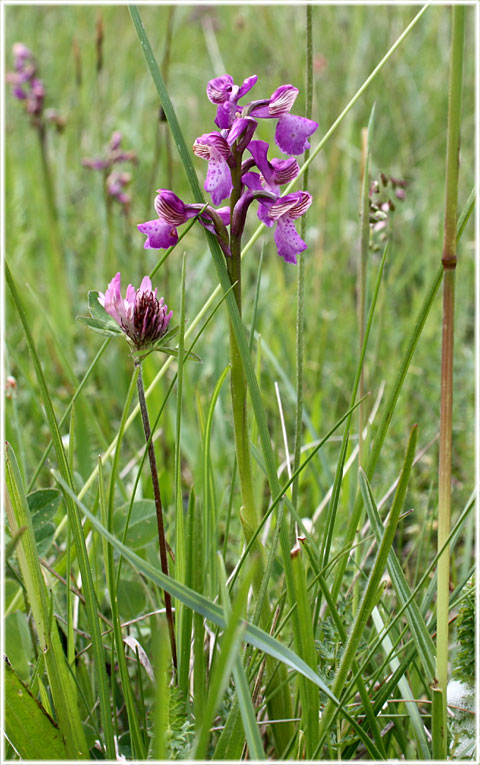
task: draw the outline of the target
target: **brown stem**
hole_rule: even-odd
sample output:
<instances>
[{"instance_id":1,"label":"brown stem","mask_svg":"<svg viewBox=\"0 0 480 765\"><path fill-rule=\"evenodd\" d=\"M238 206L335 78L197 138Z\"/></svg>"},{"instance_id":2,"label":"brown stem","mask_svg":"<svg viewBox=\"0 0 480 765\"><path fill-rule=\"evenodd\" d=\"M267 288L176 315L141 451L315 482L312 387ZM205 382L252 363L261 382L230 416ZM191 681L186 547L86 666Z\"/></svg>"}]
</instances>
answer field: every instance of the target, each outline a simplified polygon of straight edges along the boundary
<instances>
[{"instance_id":1,"label":"brown stem","mask_svg":"<svg viewBox=\"0 0 480 765\"><path fill-rule=\"evenodd\" d=\"M168 568L167 545L165 537L162 506L154 446L151 437L151 431L144 390L141 361L134 362L139 369L137 381L137 388L142 419L145 437L148 445L148 451L156 510L160 555L162 571L165 575L169 574ZM170 594L164 590L166 614L170 639L173 664L177 672L177 660L174 621Z\"/></svg>"}]
</instances>

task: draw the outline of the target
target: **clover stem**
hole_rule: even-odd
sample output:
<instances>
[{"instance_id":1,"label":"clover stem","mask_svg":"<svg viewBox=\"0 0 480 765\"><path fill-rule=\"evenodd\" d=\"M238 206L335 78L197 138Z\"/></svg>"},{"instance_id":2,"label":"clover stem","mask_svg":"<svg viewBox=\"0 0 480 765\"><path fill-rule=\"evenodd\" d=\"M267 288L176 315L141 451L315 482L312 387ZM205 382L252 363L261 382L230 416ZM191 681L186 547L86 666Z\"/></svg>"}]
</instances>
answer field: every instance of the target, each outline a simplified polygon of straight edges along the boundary
<instances>
[{"instance_id":1,"label":"clover stem","mask_svg":"<svg viewBox=\"0 0 480 765\"><path fill-rule=\"evenodd\" d=\"M153 441L151 437L151 431L149 418L144 389L141 361L136 360L135 365L139 370L137 381L137 388L140 408L145 436L148 447L148 452L156 511L160 555L162 572L168 576L169 574L168 568L167 547L164 528L163 513L156 460ZM173 665L177 672L177 660L174 622L172 608L171 597L169 593L164 591L165 606L171 647Z\"/></svg>"}]
</instances>

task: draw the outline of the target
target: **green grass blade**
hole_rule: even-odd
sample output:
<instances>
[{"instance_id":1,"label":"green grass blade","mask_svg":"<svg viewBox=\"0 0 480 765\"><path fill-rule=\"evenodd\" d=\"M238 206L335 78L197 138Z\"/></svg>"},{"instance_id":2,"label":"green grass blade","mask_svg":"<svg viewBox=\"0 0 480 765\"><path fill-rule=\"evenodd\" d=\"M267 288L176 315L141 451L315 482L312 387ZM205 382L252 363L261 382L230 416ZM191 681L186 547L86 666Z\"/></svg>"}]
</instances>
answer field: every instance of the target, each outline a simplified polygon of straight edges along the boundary
<instances>
[{"instance_id":1,"label":"green grass blade","mask_svg":"<svg viewBox=\"0 0 480 765\"><path fill-rule=\"evenodd\" d=\"M74 503L69 500L67 495L66 500L67 508L72 525L73 536L81 573L89 627L92 638L93 650L95 659L96 679L99 693L101 714L107 750L107 755L110 759L115 757L115 749L105 664L105 659L97 610L96 599L91 571L82 527L79 516ZM7 263L5 263L6 279L22 324L35 371L41 395L55 450L60 473L66 485L72 487L72 479L58 426L42 368L28 323L27 318Z\"/></svg>"},{"instance_id":2,"label":"green grass blade","mask_svg":"<svg viewBox=\"0 0 480 765\"><path fill-rule=\"evenodd\" d=\"M426 736L423 723L415 700L406 676L402 674L398 681L398 688L402 698L407 700L405 707L410 718L416 739L423 759L427 761L431 759L430 750ZM382 643L386 656L391 657L389 661L390 668L393 674L397 670L400 665L398 658L392 655L393 645L388 634L383 637ZM383 633L384 629L384 623L377 606L372 610L372 619L378 633Z\"/></svg>"},{"instance_id":3,"label":"green grass blade","mask_svg":"<svg viewBox=\"0 0 480 765\"><path fill-rule=\"evenodd\" d=\"M435 646L426 626L418 605L411 598L411 592L394 550L392 548L388 554L387 567L394 587L401 604L409 603L406 609L406 614L412 635L418 650L418 654L428 678L433 679L435 672ZM363 482L363 497L370 523L378 543L380 543L383 528L379 512L377 507L368 481Z\"/></svg>"},{"instance_id":4,"label":"green grass blade","mask_svg":"<svg viewBox=\"0 0 480 765\"><path fill-rule=\"evenodd\" d=\"M249 751L249 758L255 760L264 760L265 756L255 714L247 678L243 665L242 657L238 655L233 666L233 672L239 707L246 739ZM223 558L219 555L218 557L220 586L226 619L232 619L232 609ZM242 593L247 592L251 577L246 576L236 601L241 601Z\"/></svg>"},{"instance_id":5,"label":"green grass blade","mask_svg":"<svg viewBox=\"0 0 480 765\"><path fill-rule=\"evenodd\" d=\"M316 668L317 660L312 620L312 614L307 591L305 570L303 563L302 550L298 543L291 552L292 564L292 579L293 589L296 595L296 601L297 607L294 612L294 616L298 621L297 628L294 633L298 641L295 645L296 651L312 668ZM303 678L299 678L300 686L300 694L302 702L302 718L306 749L306 758L311 760L318 742L319 712L319 689L309 681Z\"/></svg>"},{"instance_id":6,"label":"green grass blade","mask_svg":"<svg viewBox=\"0 0 480 765\"><path fill-rule=\"evenodd\" d=\"M348 641L343 654L342 659L336 674L332 690L335 696L343 692L348 673L356 656L356 652L364 631L368 618L376 604L377 593L381 577L385 568L390 548L391 548L406 492L412 465L414 460L418 429L415 425L411 431L401 475L396 491L387 523L379 549L350 632ZM334 705L329 701L321 720L320 727L320 738L324 739L333 720L335 713ZM365 484L366 478L361 468L359 473L361 489Z\"/></svg>"},{"instance_id":7,"label":"green grass blade","mask_svg":"<svg viewBox=\"0 0 480 765\"><path fill-rule=\"evenodd\" d=\"M76 692L72 677L68 669L65 655L61 645L56 622L51 618L47 588L41 570L36 547L33 528L26 495L12 447L6 444L6 468L5 473L7 493L6 504L6 513L12 536L16 536L21 528L23 532L16 547L16 552L33 615L41 651L44 657L53 702L68 756L74 759L88 759L88 749L81 722Z\"/></svg>"},{"instance_id":8,"label":"green grass blade","mask_svg":"<svg viewBox=\"0 0 480 765\"><path fill-rule=\"evenodd\" d=\"M206 701L206 706L202 724L192 752L192 759L205 759L210 733L210 729L214 716L233 670L234 665L237 660L241 637L245 629L245 623L241 618L245 611L248 592L251 582L251 577L246 576L241 585L232 609L224 605L223 609L225 622L225 628L220 643L220 651L216 654L214 666L210 680ZM227 590L224 584L223 591Z\"/></svg>"}]
</instances>

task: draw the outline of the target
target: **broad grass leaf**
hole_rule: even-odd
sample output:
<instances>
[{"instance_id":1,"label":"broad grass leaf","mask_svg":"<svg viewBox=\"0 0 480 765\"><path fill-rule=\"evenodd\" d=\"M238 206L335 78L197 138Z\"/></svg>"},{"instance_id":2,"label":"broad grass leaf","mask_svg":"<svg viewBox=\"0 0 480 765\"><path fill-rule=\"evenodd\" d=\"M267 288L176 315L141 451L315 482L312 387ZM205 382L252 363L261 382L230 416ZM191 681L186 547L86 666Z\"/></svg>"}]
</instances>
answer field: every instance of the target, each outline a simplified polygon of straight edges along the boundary
<instances>
[{"instance_id":1,"label":"broad grass leaf","mask_svg":"<svg viewBox=\"0 0 480 765\"><path fill-rule=\"evenodd\" d=\"M61 493L55 489L40 489L27 496L28 505L30 510L35 540L39 556L45 556L52 544L55 532L55 525L52 521L61 499Z\"/></svg>"},{"instance_id":2,"label":"broad grass leaf","mask_svg":"<svg viewBox=\"0 0 480 765\"><path fill-rule=\"evenodd\" d=\"M19 754L21 759L28 760L38 760L39 756L45 760L69 760L61 732L52 719L23 683L12 668L7 665L5 669L5 727L7 736Z\"/></svg>"},{"instance_id":3,"label":"broad grass leaf","mask_svg":"<svg viewBox=\"0 0 480 765\"><path fill-rule=\"evenodd\" d=\"M132 549L137 550L143 548L156 538L158 532L155 505L154 501L149 499L142 499L134 502L128 528L125 544ZM115 534L122 537L127 517L129 506L128 502L115 511L113 519L113 529Z\"/></svg>"},{"instance_id":4,"label":"broad grass leaf","mask_svg":"<svg viewBox=\"0 0 480 765\"><path fill-rule=\"evenodd\" d=\"M146 597L145 590L140 581L135 581L122 578L117 591L117 596L119 612L122 620L129 620L138 617L146 608Z\"/></svg>"},{"instance_id":5,"label":"broad grass leaf","mask_svg":"<svg viewBox=\"0 0 480 765\"><path fill-rule=\"evenodd\" d=\"M6 618L4 623L5 647L5 652L11 665L25 683L29 680L30 674L29 663L34 660L34 655L30 632L26 615L23 611L17 611L9 614Z\"/></svg>"}]
</instances>

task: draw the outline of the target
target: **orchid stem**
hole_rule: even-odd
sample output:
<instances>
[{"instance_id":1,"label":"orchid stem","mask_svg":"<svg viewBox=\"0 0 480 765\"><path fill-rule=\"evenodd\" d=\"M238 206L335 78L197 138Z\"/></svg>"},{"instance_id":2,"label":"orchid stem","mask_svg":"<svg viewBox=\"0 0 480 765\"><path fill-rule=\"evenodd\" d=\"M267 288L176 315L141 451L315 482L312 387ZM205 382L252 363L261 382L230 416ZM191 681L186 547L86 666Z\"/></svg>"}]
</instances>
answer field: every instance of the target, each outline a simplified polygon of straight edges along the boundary
<instances>
[{"instance_id":1,"label":"orchid stem","mask_svg":"<svg viewBox=\"0 0 480 765\"><path fill-rule=\"evenodd\" d=\"M298 253L297 293L296 344L296 390L297 396L296 403L294 449L293 473L297 472L300 462L302 436L304 367L304 301L305 263L303 253ZM313 54L312 31L312 5L306 5L306 100L305 117L311 119L312 115L313 93ZM297 509L298 499L298 484L299 480L298 475L294 480L292 486L292 502L295 509ZM296 541L295 523L292 517L290 529L290 540L292 548ZM306 229L306 214L301 217L301 238L305 239ZM303 189L306 190L308 186L308 168L303 175ZM310 152L308 148L305 153L305 161L308 160Z\"/></svg>"},{"instance_id":2,"label":"orchid stem","mask_svg":"<svg viewBox=\"0 0 480 765\"><path fill-rule=\"evenodd\" d=\"M451 487L453 373L454 329L456 242L461 105L465 13L465 6L455 5L452 9L452 27L448 108L445 211L442 263L444 269L441 380L439 464L438 533L438 550L442 549L450 533ZM447 544L438 561L437 598L437 636L436 679L435 689L441 693L441 704L433 704L432 730L440 732L433 740L433 756L437 759L447 759L447 720L446 699L448 672L450 550Z\"/></svg>"},{"instance_id":3,"label":"orchid stem","mask_svg":"<svg viewBox=\"0 0 480 765\"><path fill-rule=\"evenodd\" d=\"M148 451L156 512L160 554L162 572L168 576L168 567L167 548L165 536L163 517L163 513L156 460L153 441L151 438L151 431L149 418L144 389L141 361L136 360L135 363L139 370L137 381L137 388L140 408L145 436L148 447ZM177 672L177 660L175 634L174 622L172 608L171 597L169 593L164 590L165 605L171 648L173 665Z\"/></svg>"},{"instance_id":4,"label":"orchid stem","mask_svg":"<svg viewBox=\"0 0 480 765\"><path fill-rule=\"evenodd\" d=\"M231 322L230 325L231 388L231 390L237 460L243 507L241 513L241 519L247 543L258 526L259 520L256 509L252 475L247 415L247 386L240 353ZM240 315L242 311L241 302L241 232L231 231L230 246L231 255L227 263L231 282L234 286L233 290ZM231 213L233 221L233 210L241 194L242 185L241 178L241 158L237 157L237 167L232 168L233 191L231 197Z\"/></svg>"}]
</instances>

